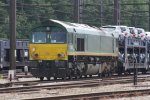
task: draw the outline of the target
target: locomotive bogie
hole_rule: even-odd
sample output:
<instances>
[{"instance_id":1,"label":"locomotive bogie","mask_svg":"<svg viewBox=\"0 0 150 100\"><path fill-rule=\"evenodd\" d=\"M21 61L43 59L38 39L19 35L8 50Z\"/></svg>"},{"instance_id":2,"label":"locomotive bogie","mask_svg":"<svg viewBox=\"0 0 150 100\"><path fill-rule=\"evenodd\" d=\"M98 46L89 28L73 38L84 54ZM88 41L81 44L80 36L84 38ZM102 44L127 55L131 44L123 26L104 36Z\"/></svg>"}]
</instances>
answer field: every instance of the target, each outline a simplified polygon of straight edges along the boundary
<instances>
[{"instance_id":1,"label":"locomotive bogie","mask_svg":"<svg viewBox=\"0 0 150 100\"><path fill-rule=\"evenodd\" d=\"M91 61L87 62L85 59L85 61L81 60L83 61L74 62L60 61L46 61L38 62L38 64L33 68L32 66L31 71L31 72L34 76L39 78L42 77L56 77L60 78L73 76L71 77L73 77L85 75L93 75L106 74L111 73L112 68L113 69L115 69L116 66L112 66L112 63L114 62L99 62ZM68 66L67 64L68 62Z\"/></svg>"},{"instance_id":2,"label":"locomotive bogie","mask_svg":"<svg viewBox=\"0 0 150 100\"><path fill-rule=\"evenodd\" d=\"M37 62L36 66L33 67L32 65L31 72L34 76L39 78L42 77L63 77L67 75L68 73L67 72L68 70L67 65L67 61L44 61L40 62Z\"/></svg>"}]
</instances>

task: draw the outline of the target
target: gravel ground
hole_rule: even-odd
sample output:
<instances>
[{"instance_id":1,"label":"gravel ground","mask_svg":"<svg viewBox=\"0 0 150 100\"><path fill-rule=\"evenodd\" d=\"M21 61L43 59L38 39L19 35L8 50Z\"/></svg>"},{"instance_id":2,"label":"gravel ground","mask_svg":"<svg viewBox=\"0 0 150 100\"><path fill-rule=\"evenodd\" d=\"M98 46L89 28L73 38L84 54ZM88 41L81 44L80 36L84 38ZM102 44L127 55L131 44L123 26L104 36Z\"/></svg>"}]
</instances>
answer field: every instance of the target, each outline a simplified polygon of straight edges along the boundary
<instances>
[{"instance_id":1,"label":"gravel ground","mask_svg":"<svg viewBox=\"0 0 150 100\"><path fill-rule=\"evenodd\" d=\"M13 82L22 81L22 82L25 81L29 81L40 80L37 78L19 78L16 80L17 79L11 81ZM9 79L0 79L0 84L9 83L10 82Z\"/></svg>"},{"instance_id":2,"label":"gravel ground","mask_svg":"<svg viewBox=\"0 0 150 100\"><path fill-rule=\"evenodd\" d=\"M116 99L117 98L113 99L107 99L110 100L150 100L150 96L136 96L138 97L132 97L122 98L118 98Z\"/></svg>"},{"instance_id":3,"label":"gravel ground","mask_svg":"<svg viewBox=\"0 0 150 100\"><path fill-rule=\"evenodd\" d=\"M102 86L91 87L85 88L86 87L82 88L75 88L65 89L61 89L49 90L43 89L40 91L30 92L14 93L0 94L0 100L17 100L31 98L43 97L52 96L64 95L79 94L79 93L82 94L87 93L102 92L113 91L126 90L141 89L150 88L150 87L146 85L150 85L150 82L145 82L143 83L138 83L139 86L138 87L134 87L133 84L123 84L125 85L118 84L114 85ZM144 98L149 98L150 96L145 96L143 97L138 97L134 98L135 97L127 98L122 98L118 100L137 100L137 98L140 100L147 100ZM112 99L115 100L117 99ZM141 86L143 87L140 87Z\"/></svg>"},{"instance_id":4,"label":"gravel ground","mask_svg":"<svg viewBox=\"0 0 150 100\"><path fill-rule=\"evenodd\" d=\"M150 90L150 82L139 82L137 86L138 87L134 87L132 82L132 84L119 84L103 86L90 87L76 88L62 89L58 89L50 90L42 89L41 91L29 92L31 93L27 92L14 93L0 94L0 100L16 100L32 98L43 97L57 96L61 95L82 94L86 93L103 92L113 91L128 90L143 89L147 89L149 88ZM150 96L139 96L139 97L123 98L118 98L117 100L150 100ZM19 81L34 80L39 80L35 78L22 78L20 79L19 80ZM6 83L10 81L6 80L2 79L4 80L0 80L0 83ZM51 84L59 84L59 82L55 82L53 83L48 83ZM111 100L115 100L117 99L108 99ZM65 83L67 82L62 82Z\"/></svg>"}]
</instances>

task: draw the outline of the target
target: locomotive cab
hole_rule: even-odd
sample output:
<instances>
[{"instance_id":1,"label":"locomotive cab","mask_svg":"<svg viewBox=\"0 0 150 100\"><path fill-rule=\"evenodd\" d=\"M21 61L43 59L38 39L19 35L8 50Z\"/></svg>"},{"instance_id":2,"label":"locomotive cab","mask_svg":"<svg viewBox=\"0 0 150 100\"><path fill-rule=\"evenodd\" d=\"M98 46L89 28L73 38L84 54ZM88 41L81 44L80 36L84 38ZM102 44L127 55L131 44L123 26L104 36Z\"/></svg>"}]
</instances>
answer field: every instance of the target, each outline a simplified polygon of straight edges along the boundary
<instances>
[{"instance_id":1,"label":"locomotive cab","mask_svg":"<svg viewBox=\"0 0 150 100\"><path fill-rule=\"evenodd\" d=\"M67 60L67 53L66 36L66 31L63 29L59 27L55 26L41 26L43 27L39 27L35 29L34 29L31 37L30 50L29 48L30 52L30 60Z\"/></svg>"},{"instance_id":2,"label":"locomotive cab","mask_svg":"<svg viewBox=\"0 0 150 100\"><path fill-rule=\"evenodd\" d=\"M51 76L54 77L65 77L66 75L66 65L68 57L67 54L67 32L65 28L55 23L51 23L53 22L49 23L45 23L41 26L34 29L33 29L30 40L29 49L30 54L29 57L31 61L35 62L35 64L33 65L31 65L31 72L34 76L40 78L42 81L44 77L47 77L49 80Z\"/></svg>"}]
</instances>

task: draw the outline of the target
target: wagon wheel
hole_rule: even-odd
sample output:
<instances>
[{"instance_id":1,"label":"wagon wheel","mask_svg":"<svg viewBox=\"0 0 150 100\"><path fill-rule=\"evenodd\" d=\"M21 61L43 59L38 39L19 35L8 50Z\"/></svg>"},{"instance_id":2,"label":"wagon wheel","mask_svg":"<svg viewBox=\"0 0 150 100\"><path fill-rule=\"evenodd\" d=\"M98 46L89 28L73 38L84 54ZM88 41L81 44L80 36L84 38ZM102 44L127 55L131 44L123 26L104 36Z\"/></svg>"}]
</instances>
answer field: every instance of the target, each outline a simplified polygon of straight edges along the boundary
<instances>
[{"instance_id":1,"label":"wagon wheel","mask_svg":"<svg viewBox=\"0 0 150 100\"><path fill-rule=\"evenodd\" d=\"M69 74L68 75L70 80L72 80L73 76L72 78L72 71L71 68L68 72Z\"/></svg>"},{"instance_id":2,"label":"wagon wheel","mask_svg":"<svg viewBox=\"0 0 150 100\"><path fill-rule=\"evenodd\" d=\"M77 75L76 74L75 79L79 79L80 77L81 76Z\"/></svg>"},{"instance_id":3,"label":"wagon wheel","mask_svg":"<svg viewBox=\"0 0 150 100\"><path fill-rule=\"evenodd\" d=\"M92 75L89 75L90 78L92 78Z\"/></svg>"},{"instance_id":4,"label":"wagon wheel","mask_svg":"<svg viewBox=\"0 0 150 100\"><path fill-rule=\"evenodd\" d=\"M78 78L82 77L82 75L78 69L77 75L76 73L75 79L80 79Z\"/></svg>"},{"instance_id":5,"label":"wagon wheel","mask_svg":"<svg viewBox=\"0 0 150 100\"><path fill-rule=\"evenodd\" d=\"M102 76L101 72L100 74L99 72L98 77L101 78Z\"/></svg>"},{"instance_id":6,"label":"wagon wheel","mask_svg":"<svg viewBox=\"0 0 150 100\"><path fill-rule=\"evenodd\" d=\"M70 74L69 79L72 80L72 75L71 76Z\"/></svg>"},{"instance_id":7,"label":"wagon wheel","mask_svg":"<svg viewBox=\"0 0 150 100\"><path fill-rule=\"evenodd\" d=\"M87 75L84 75L85 78L87 78Z\"/></svg>"},{"instance_id":8,"label":"wagon wheel","mask_svg":"<svg viewBox=\"0 0 150 100\"><path fill-rule=\"evenodd\" d=\"M54 80L57 80L57 77L55 75Z\"/></svg>"},{"instance_id":9,"label":"wagon wheel","mask_svg":"<svg viewBox=\"0 0 150 100\"><path fill-rule=\"evenodd\" d=\"M44 77L40 77L40 80L43 81L44 79Z\"/></svg>"},{"instance_id":10,"label":"wagon wheel","mask_svg":"<svg viewBox=\"0 0 150 100\"><path fill-rule=\"evenodd\" d=\"M63 75L65 76L61 79L66 80L67 79L66 75Z\"/></svg>"},{"instance_id":11,"label":"wagon wheel","mask_svg":"<svg viewBox=\"0 0 150 100\"><path fill-rule=\"evenodd\" d=\"M147 70L145 69L143 69L142 72L142 74L146 74Z\"/></svg>"}]
</instances>

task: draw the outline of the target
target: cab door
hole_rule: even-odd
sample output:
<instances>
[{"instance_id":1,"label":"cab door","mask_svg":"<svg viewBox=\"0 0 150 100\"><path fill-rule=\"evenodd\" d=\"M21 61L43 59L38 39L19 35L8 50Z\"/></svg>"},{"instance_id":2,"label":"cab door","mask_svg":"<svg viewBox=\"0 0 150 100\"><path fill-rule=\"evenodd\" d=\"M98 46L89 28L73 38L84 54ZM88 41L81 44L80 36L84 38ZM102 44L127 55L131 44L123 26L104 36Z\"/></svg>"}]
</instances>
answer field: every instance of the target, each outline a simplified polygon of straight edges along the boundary
<instances>
[{"instance_id":1,"label":"cab door","mask_svg":"<svg viewBox=\"0 0 150 100\"><path fill-rule=\"evenodd\" d=\"M85 51L85 43L86 45L85 39L85 35L83 34L75 34L75 41L76 51L82 52Z\"/></svg>"}]
</instances>

